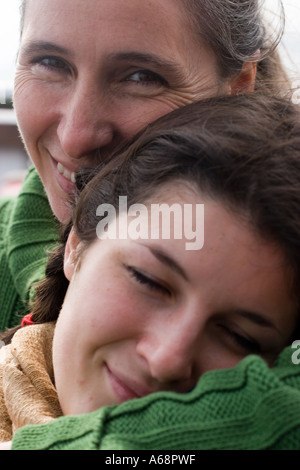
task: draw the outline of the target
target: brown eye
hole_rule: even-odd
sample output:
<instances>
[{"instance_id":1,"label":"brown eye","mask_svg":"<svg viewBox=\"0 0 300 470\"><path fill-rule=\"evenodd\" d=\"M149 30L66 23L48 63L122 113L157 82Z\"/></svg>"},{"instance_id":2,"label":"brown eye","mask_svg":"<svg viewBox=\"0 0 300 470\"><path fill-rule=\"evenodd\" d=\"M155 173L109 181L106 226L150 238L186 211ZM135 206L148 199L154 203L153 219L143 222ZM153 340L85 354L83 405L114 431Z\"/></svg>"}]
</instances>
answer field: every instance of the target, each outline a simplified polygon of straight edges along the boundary
<instances>
[{"instance_id":1,"label":"brown eye","mask_svg":"<svg viewBox=\"0 0 300 470\"><path fill-rule=\"evenodd\" d=\"M125 81L137 82L143 85L162 85L167 86L167 83L165 79L159 75L153 72L146 70L142 70L134 73L127 77Z\"/></svg>"},{"instance_id":2,"label":"brown eye","mask_svg":"<svg viewBox=\"0 0 300 470\"><path fill-rule=\"evenodd\" d=\"M34 59L32 63L38 65L43 68L48 70L59 71L68 71L69 69L68 65L65 62L65 61L60 58L56 57L50 57L46 56L48 57L41 57Z\"/></svg>"}]
</instances>

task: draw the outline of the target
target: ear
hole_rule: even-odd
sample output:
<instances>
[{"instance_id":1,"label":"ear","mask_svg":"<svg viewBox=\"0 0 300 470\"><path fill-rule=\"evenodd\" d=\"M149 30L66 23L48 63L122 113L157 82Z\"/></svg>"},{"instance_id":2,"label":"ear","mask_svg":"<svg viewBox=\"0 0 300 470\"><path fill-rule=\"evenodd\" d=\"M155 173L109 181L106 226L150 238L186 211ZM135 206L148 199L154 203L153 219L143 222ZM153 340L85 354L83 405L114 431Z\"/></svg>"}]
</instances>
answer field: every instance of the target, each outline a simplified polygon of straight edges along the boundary
<instances>
[{"instance_id":1,"label":"ear","mask_svg":"<svg viewBox=\"0 0 300 470\"><path fill-rule=\"evenodd\" d=\"M243 66L242 71L236 76L232 78L230 82L231 94L234 95L253 92L255 88L255 82L257 70L257 62L246 62Z\"/></svg>"},{"instance_id":2,"label":"ear","mask_svg":"<svg viewBox=\"0 0 300 470\"><path fill-rule=\"evenodd\" d=\"M70 282L72 278L77 265L76 260L77 262L76 257L78 250L79 240L73 228L72 228L67 240L64 257L64 273L66 278L67 278Z\"/></svg>"}]
</instances>

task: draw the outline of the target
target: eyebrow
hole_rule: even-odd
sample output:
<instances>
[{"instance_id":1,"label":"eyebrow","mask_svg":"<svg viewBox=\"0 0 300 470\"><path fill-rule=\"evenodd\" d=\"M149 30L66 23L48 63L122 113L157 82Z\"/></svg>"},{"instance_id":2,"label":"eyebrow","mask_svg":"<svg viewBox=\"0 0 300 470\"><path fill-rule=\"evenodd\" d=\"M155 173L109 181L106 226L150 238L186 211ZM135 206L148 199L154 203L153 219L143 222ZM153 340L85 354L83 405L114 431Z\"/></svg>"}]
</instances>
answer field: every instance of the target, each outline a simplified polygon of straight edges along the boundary
<instances>
[{"instance_id":1,"label":"eyebrow","mask_svg":"<svg viewBox=\"0 0 300 470\"><path fill-rule=\"evenodd\" d=\"M184 280L188 281L188 278L183 268L172 258L166 253L160 249L155 247L151 247L147 246L147 247L156 258L163 264L181 276Z\"/></svg>"},{"instance_id":2,"label":"eyebrow","mask_svg":"<svg viewBox=\"0 0 300 470\"><path fill-rule=\"evenodd\" d=\"M72 52L68 49L50 42L33 40L25 44L22 49L22 53L28 56L33 55L37 53L46 52L59 54L64 55L73 56Z\"/></svg>"},{"instance_id":3,"label":"eyebrow","mask_svg":"<svg viewBox=\"0 0 300 470\"><path fill-rule=\"evenodd\" d=\"M112 53L107 56L108 61L112 61L134 62L143 63L158 69L162 68L166 71L178 75L179 79L183 77L177 63L166 59L151 53L144 53L136 51L125 51L123 52ZM23 54L28 55L32 55L37 53L46 52L70 56L74 55L71 50L51 42L40 40L34 40L25 44L22 49Z\"/></svg>"}]
</instances>

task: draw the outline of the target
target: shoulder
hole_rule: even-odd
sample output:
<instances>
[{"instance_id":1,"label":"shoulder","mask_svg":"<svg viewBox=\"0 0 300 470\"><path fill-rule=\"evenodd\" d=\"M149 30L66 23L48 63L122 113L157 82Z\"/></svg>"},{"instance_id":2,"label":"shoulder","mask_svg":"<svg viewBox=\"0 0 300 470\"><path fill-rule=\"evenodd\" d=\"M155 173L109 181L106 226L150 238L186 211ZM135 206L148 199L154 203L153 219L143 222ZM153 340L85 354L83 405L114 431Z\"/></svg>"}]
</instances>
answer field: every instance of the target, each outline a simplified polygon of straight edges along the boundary
<instances>
[{"instance_id":1,"label":"shoulder","mask_svg":"<svg viewBox=\"0 0 300 470\"><path fill-rule=\"evenodd\" d=\"M35 360L36 358L40 356L41 351L48 350L51 354L52 344L55 326L55 322L50 322L48 323L32 325L21 328L17 330L9 344L0 348L0 364L4 364L10 361L12 357L24 356L24 352L26 350L25 357Z\"/></svg>"},{"instance_id":2,"label":"shoulder","mask_svg":"<svg viewBox=\"0 0 300 470\"><path fill-rule=\"evenodd\" d=\"M12 214L15 202L16 197L0 197L0 257L6 256L6 252L7 240L9 231L11 224L11 214Z\"/></svg>"},{"instance_id":3,"label":"shoulder","mask_svg":"<svg viewBox=\"0 0 300 470\"><path fill-rule=\"evenodd\" d=\"M45 353L50 356L52 353L52 345L55 327L56 322L49 322L47 323L32 325L21 328L17 330L9 344L0 348L0 364L7 362L8 357L21 358L21 362L23 362L25 357L27 363L41 362Z\"/></svg>"},{"instance_id":4,"label":"shoulder","mask_svg":"<svg viewBox=\"0 0 300 470\"><path fill-rule=\"evenodd\" d=\"M41 180L35 168L31 168L28 172L24 180L20 191L15 200L14 213L13 218L17 217L18 221L30 218L35 219L40 218L38 217L53 219L53 215Z\"/></svg>"},{"instance_id":5,"label":"shoulder","mask_svg":"<svg viewBox=\"0 0 300 470\"><path fill-rule=\"evenodd\" d=\"M43 185L35 168L30 168L24 180L19 194L14 196L0 196L0 226L6 226L14 218L13 215L14 211L20 209L22 212L24 217L26 213L34 208L39 199L46 208L49 204L43 186ZM51 211L50 207L48 211ZM32 205L33 200L34 204Z\"/></svg>"},{"instance_id":6,"label":"shoulder","mask_svg":"<svg viewBox=\"0 0 300 470\"><path fill-rule=\"evenodd\" d=\"M1 196L0 199L0 226L6 224L12 209L14 202L15 204L16 197L12 196Z\"/></svg>"},{"instance_id":7,"label":"shoulder","mask_svg":"<svg viewBox=\"0 0 300 470\"><path fill-rule=\"evenodd\" d=\"M51 322L47 323L27 326L19 329L14 335L10 344L10 350L15 362L20 365L24 373L31 374L30 370L41 371L46 371L52 379L53 377L52 352L52 346L55 327L55 322Z\"/></svg>"},{"instance_id":8,"label":"shoulder","mask_svg":"<svg viewBox=\"0 0 300 470\"><path fill-rule=\"evenodd\" d=\"M47 323L31 325L21 328L17 331L13 337L11 342L12 348L16 348L21 349L28 348L34 350L40 349L40 347L48 349L48 345L50 350L51 350L53 338L55 327L55 322L49 322Z\"/></svg>"},{"instance_id":9,"label":"shoulder","mask_svg":"<svg viewBox=\"0 0 300 470\"><path fill-rule=\"evenodd\" d=\"M24 179L20 193L20 194L29 193L36 194L41 196L47 198L42 182L35 167L31 167L28 171Z\"/></svg>"}]
</instances>

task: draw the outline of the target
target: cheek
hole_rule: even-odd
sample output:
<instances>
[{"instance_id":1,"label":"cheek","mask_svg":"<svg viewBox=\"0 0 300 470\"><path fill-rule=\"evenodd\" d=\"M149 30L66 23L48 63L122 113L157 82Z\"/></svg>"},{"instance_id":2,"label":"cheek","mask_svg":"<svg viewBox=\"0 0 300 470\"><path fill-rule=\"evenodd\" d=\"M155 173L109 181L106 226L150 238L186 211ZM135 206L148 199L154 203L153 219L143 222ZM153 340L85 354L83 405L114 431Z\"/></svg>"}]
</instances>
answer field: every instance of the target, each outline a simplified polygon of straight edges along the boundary
<instances>
[{"instance_id":1,"label":"cheek","mask_svg":"<svg viewBox=\"0 0 300 470\"><path fill-rule=\"evenodd\" d=\"M118 123L118 127L123 138L131 138L149 124L153 122L160 117L169 113L179 107L179 106L166 100L156 99L142 100L138 100L134 99L130 100L118 100L118 105L114 109L114 120Z\"/></svg>"},{"instance_id":2,"label":"cheek","mask_svg":"<svg viewBox=\"0 0 300 470\"><path fill-rule=\"evenodd\" d=\"M72 339L72 331L69 331L69 336L66 332L63 324L58 320L55 331L53 342L53 364L55 385L63 413L67 409L68 401L72 399L74 391L78 385L78 381L82 374L83 369L79 362L81 357L78 353L77 349Z\"/></svg>"},{"instance_id":3,"label":"cheek","mask_svg":"<svg viewBox=\"0 0 300 470\"><path fill-rule=\"evenodd\" d=\"M20 131L27 146L31 146L45 131L51 124L53 120L51 109L55 100L51 98L51 94L46 92L41 85L38 80L28 77L28 73L22 72L18 72L15 79L14 100L14 106Z\"/></svg>"},{"instance_id":4,"label":"cheek","mask_svg":"<svg viewBox=\"0 0 300 470\"><path fill-rule=\"evenodd\" d=\"M83 282L71 282L60 316L59 325L66 337L70 338L69 347L75 349L78 343L87 343L86 347L95 348L101 347L101 345L129 338L135 334L138 318L142 309L140 302L136 299L134 295L130 295L127 284L121 281L111 278L108 271L105 275L110 279L101 279L106 273L102 273L101 278L95 274L86 276ZM87 280L95 279L95 283Z\"/></svg>"},{"instance_id":5,"label":"cheek","mask_svg":"<svg viewBox=\"0 0 300 470\"><path fill-rule=\"evenodd\" d=\"M102 342L106 344L133 338L136 334L141 308L140 304L132 298L128 292L121 289L112 289L107 295L103 295L100 301L89 301L85 309L87 328L89 331L89 336L96 346Z\"/></svg>"}]
</instances>

